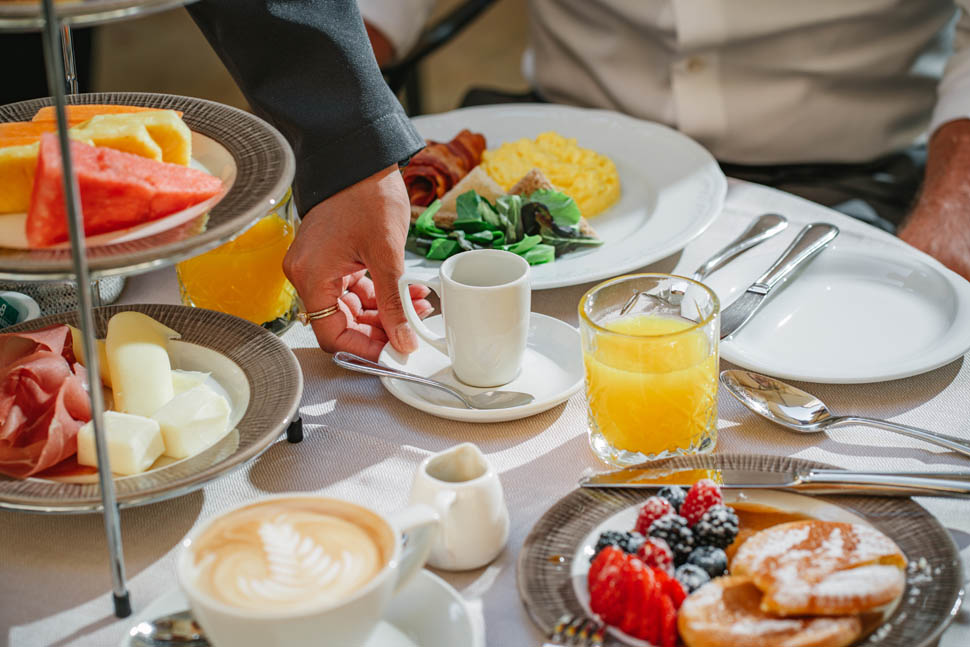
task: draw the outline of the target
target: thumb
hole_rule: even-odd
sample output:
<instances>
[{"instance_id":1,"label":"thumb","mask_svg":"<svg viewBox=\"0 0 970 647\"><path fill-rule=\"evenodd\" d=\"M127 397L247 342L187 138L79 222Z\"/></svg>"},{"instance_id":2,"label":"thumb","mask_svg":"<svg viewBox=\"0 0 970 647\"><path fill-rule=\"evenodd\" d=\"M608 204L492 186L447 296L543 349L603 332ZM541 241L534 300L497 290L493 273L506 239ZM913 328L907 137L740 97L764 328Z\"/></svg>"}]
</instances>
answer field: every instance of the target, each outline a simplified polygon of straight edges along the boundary
<instances>
[{"instance_id":1,"label":"thumb","mask_svg":"<svg viewBox=\"0 0 970 647\"><path fill-rule=\"evenodd\" d=\"M398 281L402 273L389 268L377 266L370 270L371 278L374 284L379 317L384 330L393 347L400 352L409 353L416 351L418 347L418 340L415 334L408 324L398 289Z\"/></svg>"}]
</instances>

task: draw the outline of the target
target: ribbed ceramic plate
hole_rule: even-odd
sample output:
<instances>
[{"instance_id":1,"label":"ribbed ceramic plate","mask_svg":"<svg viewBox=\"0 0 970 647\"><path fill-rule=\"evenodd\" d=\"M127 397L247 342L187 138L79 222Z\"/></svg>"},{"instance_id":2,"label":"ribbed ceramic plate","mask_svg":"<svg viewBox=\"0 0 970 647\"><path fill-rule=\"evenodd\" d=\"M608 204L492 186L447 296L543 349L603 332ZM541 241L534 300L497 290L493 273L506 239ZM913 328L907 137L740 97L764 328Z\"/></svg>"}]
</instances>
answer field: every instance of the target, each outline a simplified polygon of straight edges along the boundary
<instances>
[{"instance_id":1,"label":"ribbed ceramic plate","mask_svg":"<svg viewBox=\"0 0 970 647\"><path fill-rule=\"evenodd\" d=\"M89 248L86 253L92 278L133 273L173 263L211 249L232 238L279 204L291 184L295 168L293 153L283 136L269 124L242 110L201 99L152 93L96 93L75 95L69 98L72 103L134 105L182 111L184 121L194 133L210 140L214 159L222 160L228 156L235 163L234 175L225 169L208 169L230 184L227 192L207 214L153 234ZM63 248L25 250L0 248L0 278L15 280L55 280L73 278L73 269L70 250ZM29 121L40 107L51 104L49 99L39 99L0 106L0 122Z\"/></svg>"},{"instance_id":2,"label":"ribbed ceramic plate","mask_svg":"<svg viewBox=\"0 0 970 647\"><path fill-rule=\"evenodd\" d=\"M233 398L233 393L245 393L247 388L224 384L232 402L243 402L245 409L234 430L220 441L200 454L136 476L115 479L117 498L121 508L142 505L186 494L258 456L277 439L296 415L303 390L302 372L292 351L275 335L245 320L218 312L175 305L152 304L103 307L96 309L94 315L99 337L103 337L110 317L119 311L136 310L152 317L181 334L181 342L199 345L216 352L239 369L240 377L249 385L246 397ZM96 512L102 509L98 484L63 483L41 478L14 479L0 475L0 507L46 513L69 513ZM3 332L35 329L59 323L79 324L75 312L45 317L9 328ZM201 370L206 367L195 365L192 370Z\"/></svg>"},{"instance_id":3,"label":"ribbed ceramic plate","mask_svg":"<svg viewBox=\"0 0 970 647\"><path fill-rule=\"evenodd\" d=\"M764 493L766 503L792 510L792 501L805 514L844 521L856 518L871 525L893 539L901 548L910 562L906 587L897 607L889 614L884 623L860 642L888 647L924 647L934 643L959 610L963 597L961 564L957 550L947 530L926 510L910 499L883 497L810 497L788 493ZM632 509L653 494L651 490L577 489L556 503L535 525L526 540L518 560L517 575L519 593L529 614L543 632L548 632L563 614L588 615L577 593L583 585L575 580L587 568L577 560L588 559L587 547L592 533L603 524L615 529L628 530L610 525L620 519L636 516ZM833 467L825 464L788 457L748 455L707 455L674 458L657 462L655 466L704 470L739 469L781 472ZM749 492L746 499L760 503L759 493ZM607 645L624 644L612 635L607 638Z\"/></svg>"},{"instance_id":4,"label":"ribbed ceramic plate","mask_svg":"<svg viewBox=\"0 0 970 647\"><path fill-rule=\"evenodd\" d=\"M55 11L62 21L73 26L87 26L106 23L138 16L142 16L188 4L195 0L55 0ZM41 0L9 0L0 4L0 30L22 31L42 29L44 22Z\"/></svg>"}]
</instances>

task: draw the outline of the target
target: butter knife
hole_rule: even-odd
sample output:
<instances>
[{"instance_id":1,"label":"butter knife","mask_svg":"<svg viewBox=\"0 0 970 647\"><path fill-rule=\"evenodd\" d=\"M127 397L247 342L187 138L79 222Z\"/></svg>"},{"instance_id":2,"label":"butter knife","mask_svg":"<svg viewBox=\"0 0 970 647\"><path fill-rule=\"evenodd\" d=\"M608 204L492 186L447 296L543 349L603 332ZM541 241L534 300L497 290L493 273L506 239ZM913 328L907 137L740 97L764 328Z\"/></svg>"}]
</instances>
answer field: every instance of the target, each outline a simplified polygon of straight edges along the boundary
<instances>
[{"instance_id":1,"label":"butter knife","mask_svg":"<svg viewBox=\"0 0 970 647\"><path fill-rule=\"evenodd\" d=\"M838 228L833 225L825 223L814 223L804 227L780 258L736 300L722 312L720 338L723 339L737 332L753 315L761 306L765 298L772 290L795 270L815 257L839 234Z\"/></svg>"},{"instance_id":2,"label":"butter knife","mask_svg":"<svg viewBox=\"0 0 970 647\"><path fill-rule=\"evenodd\" d=\"M970 498L970 473L931 473L919 472L897 473L861 472L825 469L782 472L769 472L757 470L725 469L716 471L724 489L773 489L818 494L897 496L929 496ZM616 471L596 474L582 478L578 484L584 488L618 488L653 489L671 485L690 487L698 478L698 469L676 469L633 466Z\"/></svg>"}]
</instances>

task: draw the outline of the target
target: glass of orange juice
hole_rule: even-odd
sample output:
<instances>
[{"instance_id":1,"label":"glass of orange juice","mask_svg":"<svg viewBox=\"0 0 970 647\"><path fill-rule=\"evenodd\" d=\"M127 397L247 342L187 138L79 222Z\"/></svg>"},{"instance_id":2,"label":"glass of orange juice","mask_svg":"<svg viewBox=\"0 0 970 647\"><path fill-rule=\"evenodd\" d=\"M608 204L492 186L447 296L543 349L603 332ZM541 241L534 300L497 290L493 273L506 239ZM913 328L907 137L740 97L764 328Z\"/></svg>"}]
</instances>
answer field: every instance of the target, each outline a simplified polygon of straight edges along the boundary
<instances>
[{"instance_id":1,"label":"glass of orange juice","mask_svg":"<svg viewBox=\"0 0 970 647\"><path fill-rule=\"evenodd\" d=\"M603 462L623 466L676 455L711 452L716 444L717 425L719 300L707 286L684 277L662 274L638 274L615 278L591 288L580 301L579 312L586 376L589 435L591 448Z\"/></svg>"},{"instance_id":2,"label":"glass of orange juice","mask_svg":"<svg viewBox=\"0 0 970 647\"><path fill-rule=\"evenodd\" d=\"M176 264L182 301L186 305L215 310L241 317L279 334L285 331L293 322L299 306L295 290L286 278L282 270L283 259L295 236L299 220L289 191L275 208L233 239L216 249Z\"/></svg>"}]
</instances>

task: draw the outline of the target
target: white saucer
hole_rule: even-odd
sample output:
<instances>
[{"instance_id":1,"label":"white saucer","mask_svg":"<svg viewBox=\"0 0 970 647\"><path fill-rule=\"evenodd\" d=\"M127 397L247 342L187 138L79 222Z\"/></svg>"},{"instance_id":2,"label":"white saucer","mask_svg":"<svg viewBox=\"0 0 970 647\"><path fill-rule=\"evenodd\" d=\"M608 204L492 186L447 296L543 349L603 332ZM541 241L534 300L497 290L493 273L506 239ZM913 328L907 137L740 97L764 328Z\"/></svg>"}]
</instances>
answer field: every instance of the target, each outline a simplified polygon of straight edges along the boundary
<instances>
[{"instance_id":1,"label":"white saucer","mask_svg":"<svg viewBox=\"0 0 970 647\"><path fill-rule=\"evenodd\" d=\"M521 372L516 379L500 388L504 390L525 392L533 395L536 399L528 405L494 410L473 410L465 408L461 402L442 391L403 380L381 377L381 382L394 397L411 406L433 415L454 420L470 422L498 422L519 419L543 412L565 401L583 386L584 374L580 336L578 330L560 320L533 312L530 321L528 340ZM417 351L408 356L400 354L387 344L378 359L382 364L442 382L464 392L476 393L488 390L468 386L458 381L451 370L449 358L422 340ZM443 318L439 315L424 320L434 334L443 334Z\"/></svg>"},{"instance_id":2,"label":"white saucer","mask_svg":"<svg viewBox=\"0 0 970 647\"><path fill-rule=\"evenodd\" d=\"M720 345L722 357L739 366L781 378L822 383L870 383L907 377L938 368L964 355L970 348L970 283L930 257L902 244L878 247L838 238L795 279L766 303L744 328ZM710 283L726 307L754 278L741 271L712 276ZM765 268L771 259L761 259Z\"/></svg>"},{"instance_id":3,"label":"white saucer","mask_svg":"<svg viewBox=\"0 0 970 647\"><path fill-rule=\"evenodd\" d=\"M421 570L392 600L388 610L365 647L454 647L458 645L465 647L484 647L483 637L475 630L468 608L458 592L446 582L427 570ZM131 620L131 627L161 616L188 608L188 604L180 589L175 588L155 600ZM128 647L128 635L124 635L118 647Z\"/></svg>"}]
</instances>

